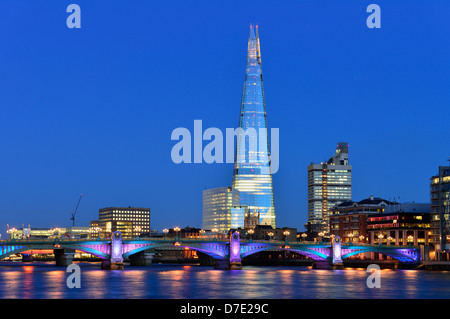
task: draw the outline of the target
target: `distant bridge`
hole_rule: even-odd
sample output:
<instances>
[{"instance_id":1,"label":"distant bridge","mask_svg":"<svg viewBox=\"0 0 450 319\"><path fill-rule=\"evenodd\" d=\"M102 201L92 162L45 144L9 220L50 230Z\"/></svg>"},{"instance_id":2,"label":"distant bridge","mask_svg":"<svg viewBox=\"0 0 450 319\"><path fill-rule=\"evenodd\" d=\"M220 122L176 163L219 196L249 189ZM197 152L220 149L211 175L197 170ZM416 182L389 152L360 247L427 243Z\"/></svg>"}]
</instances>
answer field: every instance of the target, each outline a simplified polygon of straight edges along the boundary
<instances>
[{"instance_id":1,"label":"distant bridge","mask_svg":"<svg viewBox=\"0 0 450 319\"><path fill-rule=\"evenodd\" d=\"M145 264L145 258L150 259L149 253L157 249L179 247L194 250L210 256L223 268L240 269L242 259L256 253L275 250L292 252L306 256L319 263L327 262L330 266L342 264L343 259L356 255L366 253L377 253L391 257L405 264L417 264L421 262L420 248L416 246L377 245L350 243L341 243L339 237L335 237L332 242L293 242L268 240L241 240L237 231L230 236L230 240L173 238L165 239L154 238L122 239L120 232L115 232L111 240L97 239L13 239L5 241L0 241L0 260L12 255L42 250L53 250L57 265L68 265L72 262L75 251L80 251L94 255L113 265L123 263L123 259L129 259L132 264Z\"/></svg>"}]
</instances>

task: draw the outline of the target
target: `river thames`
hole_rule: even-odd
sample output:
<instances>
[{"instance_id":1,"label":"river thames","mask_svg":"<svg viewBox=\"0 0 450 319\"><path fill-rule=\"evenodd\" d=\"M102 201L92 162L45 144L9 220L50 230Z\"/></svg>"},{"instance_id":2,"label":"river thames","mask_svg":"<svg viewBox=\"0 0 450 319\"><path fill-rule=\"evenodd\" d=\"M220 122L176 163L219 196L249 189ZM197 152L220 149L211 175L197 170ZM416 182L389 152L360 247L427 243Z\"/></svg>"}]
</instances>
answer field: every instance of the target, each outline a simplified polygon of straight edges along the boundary
<instances>
[{"instance_id":1,"label":"river thames","mask_svg":"<svg viewBox=\"0 0 450 319\"><path fill-rule=\"evenodd\" d=\"M99 263L79 263L81 271L81 288L68 288L66 281L70 275L64 267L58 267L51 263L36 262L27 264L23 263L1 263L0 268L0 298L5 299L158 299L329 299L339 298L348 299L354 298L371 299L433 299L450 298L450 271L400 270L381 270L381 288L368 288L366 282L369 275L365 269L319 270L306 267L289 267L245 266L243 270L235 270L231 271L215 270L211 267L194 265L155 264L147 267L134 267L128 266L122 271L101 270Z\"/></svg>"}]
</instances>

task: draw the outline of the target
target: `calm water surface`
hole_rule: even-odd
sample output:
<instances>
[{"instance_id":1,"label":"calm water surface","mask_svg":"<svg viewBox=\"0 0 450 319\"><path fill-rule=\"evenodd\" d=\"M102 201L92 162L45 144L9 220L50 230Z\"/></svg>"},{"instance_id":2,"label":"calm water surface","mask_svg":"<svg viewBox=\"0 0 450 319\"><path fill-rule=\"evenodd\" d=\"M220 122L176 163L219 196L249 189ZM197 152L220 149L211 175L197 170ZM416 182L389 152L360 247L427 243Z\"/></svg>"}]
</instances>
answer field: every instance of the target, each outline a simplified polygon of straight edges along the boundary
<instances>
[{"instance_id":1,"label":"calm water surface","mask_svg":"<svg viewBox=\"0 0 450 319\"><path fill-rule=\"evenodd\" d=\"M155 264L148 267L126 267L124 271L101 271L99 263L80 263L81 271L81 288L68 289L65 281L69 275L64 267L57 267L52 263L34 263L30 264L1 262L0 267L0 298L43 298L47 299L60 298L68 299L73 298L85 299L102 298L130 298L134 299L149 298L161 298L170 299L174 298L191 299L205 298L244 299L250 298L261 299L340 298L450 298L450 272L442 271L437 272L408 270L381 270L381 289L366 287L367 274L364 269L324 270L315 270L305 267L257 267L247 266L241 271L231 271L215 270L207 266L167 265Z\"/></svg>"}]
</instances>

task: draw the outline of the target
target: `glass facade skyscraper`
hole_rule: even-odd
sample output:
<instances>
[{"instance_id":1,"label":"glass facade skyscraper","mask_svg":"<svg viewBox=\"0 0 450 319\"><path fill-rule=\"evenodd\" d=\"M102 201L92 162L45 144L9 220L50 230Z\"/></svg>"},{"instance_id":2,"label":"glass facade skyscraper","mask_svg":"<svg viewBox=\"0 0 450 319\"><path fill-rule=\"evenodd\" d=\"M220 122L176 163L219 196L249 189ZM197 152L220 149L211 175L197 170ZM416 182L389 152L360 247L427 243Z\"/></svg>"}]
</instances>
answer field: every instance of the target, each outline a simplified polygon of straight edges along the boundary
<instances>
[{"instance_id":1,"label":"glass facade skyscraper","mask_svg":"<svg viewBox=\"0 0 450 319\"><path fill-rule=\"evenodd\" d=\"M249 210L259 209L260 214L260 224L265 225L270 225L275 228L276 223L271 169L269 164L270 156L269 140L263 81L260 44L258 26L251 25L248 43L247 62L241 105L239 123L239 130L237 134L237 146L235 154L235 159L232 183L232 188L240 191L240 205L247 206ZM252 129L257 134L251 134Z\"/></svg>"}]
</instances>

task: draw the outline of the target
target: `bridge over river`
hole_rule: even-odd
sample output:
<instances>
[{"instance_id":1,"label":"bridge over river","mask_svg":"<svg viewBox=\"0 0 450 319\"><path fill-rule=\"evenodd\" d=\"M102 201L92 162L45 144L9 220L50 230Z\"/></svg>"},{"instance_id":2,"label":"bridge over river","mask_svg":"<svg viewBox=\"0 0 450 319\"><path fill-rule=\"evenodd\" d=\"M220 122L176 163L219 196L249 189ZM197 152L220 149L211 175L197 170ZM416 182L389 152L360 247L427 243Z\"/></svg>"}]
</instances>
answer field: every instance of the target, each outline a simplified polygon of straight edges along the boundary
<instances>
[{"instance_id":1,"label":"bridge over river","mask_svg":"<svg viewBox=\"0 0 450 319\"><path fill-rule=\"evenodd\" d=\"M352 256L365 253L379 253L396 259L402 264L419 265L422 259L419 246L376 245L352 243L341 243L340 238L336 237L330 242L295 242L267 240L241 240L238 232L231 233L229 240L206 239L152 238L122 239L121 232L114 232L111 239L15 239L0 241L0 260L15 254L22 254L24 262L31 257L30 252L35 252L41 250L52 250L55 256L56 264L66 266L72 263L75 252L80 251L94 255L102 259L102 269L123 269L123 260L129 260L132 265L142 265L151 264L152 253L155 249L180 247L197 251L212 257L215 261L215 267L219 269L242 269L242 259L253 254L265 251L279 250L292 252L309 257L321 268L326 267L337 268L343 266L343 260Z\"/></svg>"}]
</instances>

